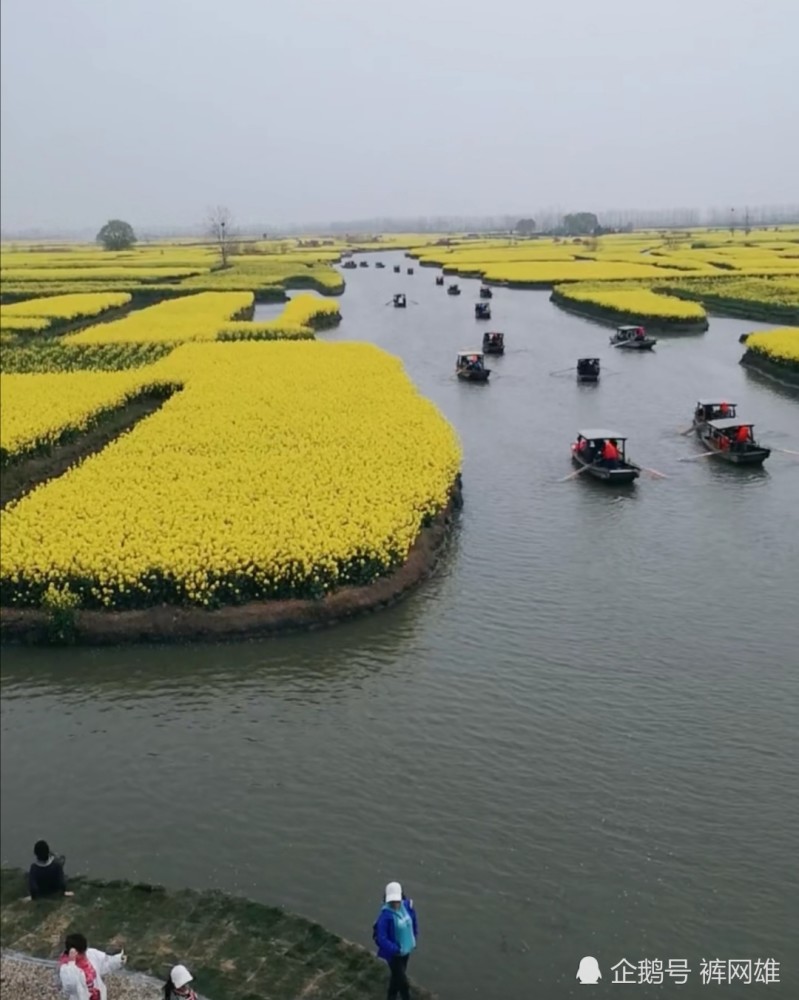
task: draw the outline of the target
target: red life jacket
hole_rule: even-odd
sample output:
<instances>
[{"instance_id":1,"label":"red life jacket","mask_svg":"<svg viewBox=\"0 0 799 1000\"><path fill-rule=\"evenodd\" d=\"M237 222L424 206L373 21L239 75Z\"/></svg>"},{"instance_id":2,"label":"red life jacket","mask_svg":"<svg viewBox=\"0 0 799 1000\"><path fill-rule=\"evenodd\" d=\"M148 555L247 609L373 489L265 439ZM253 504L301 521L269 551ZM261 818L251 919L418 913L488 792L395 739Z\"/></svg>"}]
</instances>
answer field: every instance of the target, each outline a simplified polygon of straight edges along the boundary
<instances>
[{"instance_id":1,"label":"red life jacket","mask_svg":"<svg viewBox=\"0 0 799 1000\"><path fill-rule=\"evenodd\" d=\"M618 449L610 441L606 441L602 450L602 458L606 460L619 459L619 454Z\"/></svg>"}]
</instances>

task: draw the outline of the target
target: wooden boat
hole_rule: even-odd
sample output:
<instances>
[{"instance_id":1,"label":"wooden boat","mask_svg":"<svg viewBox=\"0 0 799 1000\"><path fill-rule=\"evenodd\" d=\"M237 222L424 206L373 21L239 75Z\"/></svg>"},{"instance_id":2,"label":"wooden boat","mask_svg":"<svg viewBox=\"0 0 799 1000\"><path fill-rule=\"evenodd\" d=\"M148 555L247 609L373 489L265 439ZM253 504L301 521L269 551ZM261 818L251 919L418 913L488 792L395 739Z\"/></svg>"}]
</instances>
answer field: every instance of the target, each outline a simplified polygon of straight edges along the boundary
<instances>
[{"instance_id":1,"label":"wooden boat","mask_svg":"<svg viewBox=\"0 0 799 1000\"><path fill-rule=\"evenodd\" d=\"M487 382L491 371L485 367L483 353L475 350L465 350L458 353L456 361L456 374L459 380L477 382Z\"/></svg>"},{"instance_id":2,"label":"wooden boat","mask_svg":"<svg viewBox=\"0 0 799 1000\"><path fill-rule=\"evenodd\" d=\"M483 336L483 350L485 354L503 355L505 351L504 340L504 333L500 332L485 332Z\"/></svg>"},{"instance_id":3,"label":"wooden boat","mask_svg":"<svg viewBox=\"0 0 799 1000\"><path fill-rule=\"evenodd\" d=\"M577 360L577 380L580 382L598 382L600 374L600 358L582 358Z\"/></svg>"},{"instance_id":4,"label":"wooden boat","mask_svg":"<svg viewBox=\"0 0 799 1000\"><path fill-rule=\"evenodd\" d=\"M444 284L444 275L440 275L435 277L435 282L437 286L443 286Z\"/></svg>"},{"instance_id":5,"label":"wooden boat","mask_svg":"<svg viewBox=\"0 0 799 1000\"><path fill-rule=\"evenodd\" d=\"M457 284L450 284L447 289L447 294L452 295L461 295L461 290Z\"/></svg>"},{"instance_id":6,"label":"wooden boat","mask_svg":"<svg viewBox=\"0 0 799 1000\"><path fill-rule=\"evenodd\" d=\"M697 402L693 415L692 426L698 432L709 422L715 420L733 418L737 416L737 403L710 399L702 399Z\"/></svg>"},{"instance_id":7,"label":"wooden boat","mask_svg":"<svg viewBox=\"0 0 799 1000\"><path fill-rule=\"evenodd\" d=\"M369 267L369 262L364 260L359 263L359 266L363 268L365 267Z\"/></svg>"},{"instance_id":8,"label":"wooden boat","mask_svg":"<svg viewBox=\"0 0 799 1000\"><path fill-rule=\"evenodd\" d=\"M378 269L384 269L385 267L384 263L383 263L379 261L375 263L375 267Z\"/></svg>"},{"instance_id":9,"label":"wooden boat","mask_svg":"<svg viewBox=\"0 0 799 1000\"><path fill-rule=\"evenodd\" d=\"M412 275L414 274L414 268L410 267L408 267L407 270L407 274Z\"/></svg>"},{"instance_id":10,"label":"wooden boat","mask_svg":"<svg viewBox=\"0 0 799 1000\"><path fill-rule=\"evenodd\" d=\"M616 333L610 337L610 342L612 346L625 349L636 350L651 350L657 342L655 338L647 336L645 329L640 326L622 326L617 329Z\"/></svg>"},{"instance_id":11,"label":"wooden boat","mask_svg":"<svg viewBox=\"0 0 799 1000\"><path fill-rule=\"evenodd\" d=\"M395 308L406 308L406 297L404 293L398 293L393 296L393 304Z\"/></svg>"},{"instance_id":12,"label":"wooden boat","mask_svg":"<svg viewBox=\"0 0 799 1000\"><path fill-rule=\"evenodd\" d=\"M626 437L613 431L602 429L588 429L578 432L576 441L571 445L572 462L577 466L585 469L587 474L601 481L614 484L631 483L640 476L640 467L626 458ZM612 466L601 458L602 449L606 441L614 442L619 453L619 460Z\"/></svg>"},{"instance_id":13,"label":"wooden boat","mask_svg":"<svg viewBox=\"0 0 799 1000\"><path fill-rule=\"evenodd\" d=\"M400 273L401 269L401 265L394 265L393 269L394 273Z\"/></svg>"},{"instance_id":14,"label":"wooden boat","mask_svg":"<svg viewBox=\"0 0 799 1000\"><path fill-rule=\"evenodd\" d=\"M491 317L490 305L487 303L479 302L475 304L475 319L489 320Z\"/></svg>"},{"instance_id":15,"label":"wooden boat","mask_svg":"<svg viewBox=\"0 0 799 1000\"><path fill-rule=\"evenodd\" d=\"M490 299L493 297L493 293L490 287L482 286L479 291L480 297L484 299Z\"/></svg>"},{"instance_id":16,"label":"wooden boat","mask_svg":"<svg viewBox=\"0 0 799 1000\"><path fill-rule=\"evenodd\" d=\"M348 259L343 263L342 267L345 269L356 269L357 265L355 261Z\"/></svg>"},{"instance_id":17,"label":"wooden boat","mask_svg":"<svg viewBox=\"0 0 799 1000\"><path fill-rule=\"evenodd\" d=\"M754 425L736 417L718 418L696 425L696 433L708 451L714 452L725 461L735 465L760 466L770 455L772 450L759 444L754 437Z\"/></svg>"}]
</instances>

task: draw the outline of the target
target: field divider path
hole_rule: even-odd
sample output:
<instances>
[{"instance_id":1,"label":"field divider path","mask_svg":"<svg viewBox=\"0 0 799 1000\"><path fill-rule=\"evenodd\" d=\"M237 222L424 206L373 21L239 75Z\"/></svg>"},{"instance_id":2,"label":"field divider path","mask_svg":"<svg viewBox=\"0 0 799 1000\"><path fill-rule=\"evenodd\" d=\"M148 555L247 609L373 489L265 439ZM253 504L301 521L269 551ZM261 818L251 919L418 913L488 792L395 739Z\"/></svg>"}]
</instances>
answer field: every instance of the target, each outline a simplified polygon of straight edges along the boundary
<instances>
[{"instance_id":1,"label":"field divider path","mask_svg":"<svg viewBox=\"0 0 799 1000\"><path fill-rule=\"evenodd\" d=\"M141 421L161 408L181 387L176 384L156 387L151 386L127 400L122 405L99 412L87 429L69 434L60 442L53 445L45 452L28 453L5 464L0 477L0 509L23 497L37 487L62 475L74 466L107 447L110 443L129 431Z\"/></svg>"}]
</instances>

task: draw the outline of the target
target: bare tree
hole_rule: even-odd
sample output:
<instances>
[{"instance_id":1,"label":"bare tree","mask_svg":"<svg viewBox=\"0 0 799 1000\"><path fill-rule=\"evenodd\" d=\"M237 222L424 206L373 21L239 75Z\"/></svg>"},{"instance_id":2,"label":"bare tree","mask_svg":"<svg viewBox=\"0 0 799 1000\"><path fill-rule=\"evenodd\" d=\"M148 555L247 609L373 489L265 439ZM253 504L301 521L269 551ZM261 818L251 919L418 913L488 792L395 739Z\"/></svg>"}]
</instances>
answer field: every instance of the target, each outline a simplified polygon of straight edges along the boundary
<instances>
[{"instance_id":1,"label":"bare tree","mask_svg":"<svg viewBox=\"0 0 799 1000\"><path fill-rule=\"evenodd\" d=\"M208 234L219 249L222 267L228 266L228 259L232 252L234 240L236 235L234 227L232 214L226 206L219 205L209 210L207 220L207 226Z\"/></svg>"}]
</instances>

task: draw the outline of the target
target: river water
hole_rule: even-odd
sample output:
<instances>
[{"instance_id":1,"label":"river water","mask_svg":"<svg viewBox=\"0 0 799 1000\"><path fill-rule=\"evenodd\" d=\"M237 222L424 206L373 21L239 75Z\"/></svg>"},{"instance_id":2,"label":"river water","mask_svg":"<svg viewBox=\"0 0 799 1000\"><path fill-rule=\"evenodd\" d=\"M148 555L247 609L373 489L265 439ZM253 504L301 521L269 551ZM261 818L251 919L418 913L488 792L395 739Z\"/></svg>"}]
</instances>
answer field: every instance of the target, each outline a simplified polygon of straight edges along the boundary
<instances>
[{"instance_id":1,"label":"river water","mask_svg":"<svg viewBox=\"0 0 799 1000\"><path fill-rule=\"evenodd\" d=\"M368 339L403 357L412 378L456 426L464 442L464 510L451 549L435 577L397 608L329 631L245 644L59 651L8 648L3 653L2 770L2 858L23 865L41 835L68 855L70 870L234 891L292 908L367 946L383 883L399 877L416 900L422 929L411 972L445 999L556 1000L578 994L579 958L595 955L604 975L592 996L614 995L611 967L623 959L687 960L692 974L683 988L666 975L668 995L747 997L754 986L701 986L701 959L777 958L783 980L766 995L799 997L798 734L799 704L799 459L775 451L761 472L730 468L713 459L679 462L702 451L693 437L681 437L697 397L718 395L738 402L765 443L799 451L799 396L741 367L738 335L759 325L715 317L706 335L662 339L651 356L610 351L607 329L557 310L545 292L495 290L491 328L505 330L508 349L486 387L458 383L451 376L457 349L477 345L483 327L472 318L478 283L462 279L460 298L447 296L428 268L409 276L370 268L345 273L344 323L329 339ZM580 425L612 425L629 436L629 456L668 475L619 490L581 479L558 483L570 471L569 444ZM552 375L586 353L602 356L605 372L599 386L578 386L571 375ZM385 306L394 291L408 292L406 311ZM639 985L635 996L662 995L652 986Z\"/></svg>"}]
</instances>

